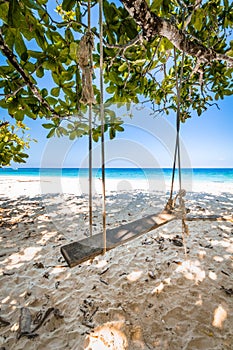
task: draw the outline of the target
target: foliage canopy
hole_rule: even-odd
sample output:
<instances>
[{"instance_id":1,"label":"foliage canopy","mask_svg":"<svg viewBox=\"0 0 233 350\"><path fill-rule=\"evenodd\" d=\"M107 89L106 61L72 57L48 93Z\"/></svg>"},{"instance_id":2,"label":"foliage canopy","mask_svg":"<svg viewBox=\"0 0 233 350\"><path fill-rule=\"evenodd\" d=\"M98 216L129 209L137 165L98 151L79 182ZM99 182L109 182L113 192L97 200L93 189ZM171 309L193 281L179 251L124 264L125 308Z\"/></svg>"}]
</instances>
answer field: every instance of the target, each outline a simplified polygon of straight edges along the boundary
<instances>
[{"instance_id":1,"label":"foliage canopy","mask_svg":"<svg viewBox=\"0 0 233 350\"><path fill-rule=\"evenodd\" d=\"M31 140L27 137L25 137L25 132L28 128L21 122L16 122L15 125L9 125L9 123L0 121L0 167L10 165L11 161L18 163L25 163L28 156L24 151L29 148L29 143Z\"/></svg>"},{"instance_id":2,"label":"foliage canopy","mask_svg":"<svg viewBox=\"0 0 233 350\"><path fill-rule=\"evenodd\" d=\"M155 0L151 1L141 0L125 0L113 2L104 0L104 80L108 98L105 107L106 124L105 131L109 130L110 138L114 137L117 131L122 131L121 121L109 107L113 103L138 103L144 100L151 101L154 111L168 113L177 110L177 74L179 77L183 64L183 74L181 92L181 109L180 120L184 121L191 116L193 111L200 115L217 100L233 93L233 42L232 38L233 20L233 3L228 0ZM22 121L27 116L33 119L45 117L51 120L43 125L49 130L48 137L66 135L73 139L88 133L88 122L85 116L87 106L80 102L82 90L82 74L79 63L79 46L81 37L87 30L87 0L81 2L76 0L61 0L59 6L55 1L41 0L10 0L0 2L0 48L5 60L0 67L0 84L1 94L0 107L8 110L9 115L17 121ZM98 27L91 28L95 38L95 48L93 54L93 64L97 79L93 73L94 92L97 105L93 107L94 114L98 115L99 90L98 85L99 50L99 38ZM90 2L92 7L92 18L98 15L98 4L95 0ZM93 138L96 142L100 134L100 128L93 125ZM61 121L77 115L65 126L61 125ZM51 81L50 89L43 87L45 79ZM52 11L52 3L57 12Z\"/></svg>"}]
</instances>

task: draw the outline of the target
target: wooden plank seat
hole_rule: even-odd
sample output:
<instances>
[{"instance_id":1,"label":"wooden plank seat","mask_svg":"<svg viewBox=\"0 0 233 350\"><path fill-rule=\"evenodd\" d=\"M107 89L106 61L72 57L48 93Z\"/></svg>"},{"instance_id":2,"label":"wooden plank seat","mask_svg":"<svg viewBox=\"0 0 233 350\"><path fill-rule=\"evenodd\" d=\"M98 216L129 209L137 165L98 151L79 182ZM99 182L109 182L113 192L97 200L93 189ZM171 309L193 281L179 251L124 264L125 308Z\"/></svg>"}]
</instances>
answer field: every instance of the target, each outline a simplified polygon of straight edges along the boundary
<instances>
[{"instance_id":1,"label":"wooden plank seat","mask_svg":"<svg viewBox=\"0 0 233 350\"><path fill-rule=\"evenodd\" d=\"M107 230L106 237L106 250L110 250L129 241L134 239L163 225L176 218L176 215L164 211L157 214L153 214L134 221L120 226L112 229ZM102 233L65 245L61 247L61 252L69 266L72 267L77 265L94 257L103 253L103 237Z\"/></svg>"},{"instance_id":2,"label":"wooden plank seat","mask_svg":"<svg viewBox=\"0 0 233 350\"><path fill-rule=\"evenodd\" d=\"M157 214L153 214L115 228L107 230L106 237L106 250L110 250L136 238L157 228L179 217L176 212L170 213L165 210ZM65 245L61 247L61 252L69 266L69 267L73 267L97 256L103 253L103 237L102 232L93 236ZM194 215L187 215L185 219L187 221L205 220L210 221L228 221L233 222L233 217L231 216L208 215L204 216Z\"/></svg>"}]
</instances>

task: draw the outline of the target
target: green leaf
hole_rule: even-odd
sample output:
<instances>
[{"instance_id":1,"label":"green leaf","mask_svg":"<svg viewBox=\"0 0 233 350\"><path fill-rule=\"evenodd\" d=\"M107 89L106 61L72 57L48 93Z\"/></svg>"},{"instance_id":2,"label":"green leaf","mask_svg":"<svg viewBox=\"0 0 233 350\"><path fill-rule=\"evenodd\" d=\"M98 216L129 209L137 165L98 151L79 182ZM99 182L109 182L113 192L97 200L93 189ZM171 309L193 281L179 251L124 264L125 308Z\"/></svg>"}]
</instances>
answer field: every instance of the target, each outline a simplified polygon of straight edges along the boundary
<instances>
[{"instance_id":1,"label":"green leaf","mask_svg":"<svg viewBox=\"0 0 233 350\"><path fill-rule=\"evenodd\" d=\"M12 67L10 66L0 66L0 74L5 75L7 75L13 72Z\"/></svg>"},{"instance_id":2,"label":"green leaf","mask_svg":"<svg viewBox=\"0 0 233 350\"><path fill-rule=\"evenodd\" d=\"M201 31L202 28L204 23L203 22L204 17L204 13L202 9L197 9L194 14L192 22L193 22L194 27L197 31ZM193 21L194 19L194 23Z\"/></svg>"},{"instance_id":3,"label":"green leaf","mask_svg":"<svg viewBox=\"0 0 233 350\"><path fill-rule=\"evenodd\" d=\"M30 73L35 71L35 65L32 63L28 61L24 64L24 68L29 72L30 72Z\"/></svg>"},{"instance_id":4,"label":"green leaf","mask_svg":"<svg viewBox=\"0 0 233 350\"><path fill-rule=\"evenodd\" d=\"M71 140L74 140L76 137L76 131L72 131L69 136L70 141Z\"/></svg>"},{"instance_id":5,"label":"green leaf","mask_svg":"<svg viewBox=\"0 0 233 350\"><path fill-rule=\"evenodd\" d=\"M169 50L173 49L173 44L166 38L162 38L160 44L160 49L161 51L165 51L165 52Z\"/></svg>"},{"instance_id":6,"label":"green leaf","mask_svg":"<svg viewBox=\"0 0 233 350\"><path fill-rule=\"evenodd\" d=\"M8 2L3 2L3 0L0 4L0 17L3 21L7 23L8 16L9 4Z\"/></svg>"},{"instance_id":7,"label":"green leaf","mask_svg":"<svg viewBox=\"0 0 233 350\"><path fill-rule=\"evenodd\" d=\"M69 48L67 47L61 51L59 57L59 58L61 62L69 64L68 62L70 62L69 53Z\"/></svg>"},{"instance_id":8,"label":"green leaf","mask_svg":"<svg viewBox=\"0 0 233 350\"><path fill-rule=\"evenodd\" d=\"M109 130L109 136L111 140L115 138L116 134L116 132L114 128L112 126Z\"/></svg>"},{"instance_id":9,"label":"green leaf","mask_svg":"<svg viewBox=\"0 0 233 350\"><path fill-rule=\"evenodd\" d=\"M36 1L30 0L22 0L23 3L30 9L41 10L45 12L45 11L42 6L39 5Z\"/></svg>"},{"instance_id":10,"label":"green leaf","mask_svg":"<svg viewBox=\"0 0 233 350\"><path fill-rule=\"evenodd\" d=\"M110 4L106 1L103 2L103 7L104 13L107 18L113 19L115 17L116 13L116 8L114 4L112 3Z\"/></svg>"},{"instance_id":11,"label":"green leaf","mask_svg":"<svg viewBox=\"0 0 233 350\"><path fill-rule=\"evenodd\" d=\"M29 155L25 153L20 153L20 157L23 158L29 158Z\"/></svg>"},{"instance_id":12,"label":"green leaf","mask_svg":"<svg viewBox=\"0 0 233 350\"><path fill-rule=\"evenodd\" d=\"M225 90L224 91L224 95L225 95L229 96L233 94L233 90L227 89Z\"/></svg>"},{"instance_id":13,"label":"green leaf","mask_svg":"<svg viewBox=\"0 0 233 350\"><path fill-rule=\"evenodd\" d=\"M72 31L71 32L70 28L67 28L65 31L65 39L69 42L73 42L74 41L74 37Z\"/></svg>"},{"instance_id":14,"label":"green leaf","mask_svg":"<svg viewBox=\"0 0 233 350\"><path fill-rule=\"evenodd\" d=\"M224 6L226 10L227 11L229 7L229 1L228 0L224 0Z\"/></svg>"},{"instance_id":15,"label":"green leaf","mask_svg":"<svg viewBox=\"0 0 233 350\"><path fill-rule=\"evenodd\" d=\"M227 51L227 55L231 57L233 57L233 49L231 49Z\"/></svg>"},{"instance_id":16,"label":"green leaf","mask_svg":"<svg viewBox=\"0 0 233 350\"><path fill-rule=\"evenodd\" d=\"M56 129L54 127L53 130L52 128L46 137L48 138L52 138L50 137L54 136L55 132Z\"/></svg>"},{"instance_id":17,"label":"green leaf","mask_svg":"<svg viewBox=\"0 0 233 350\"><path fill-rule=\"evenodd\" d=\"M70 11L74 6L76 2L76 0L63 0L62 5L63 10L68 11Z\"/></svg>"},{"instance_id":18,"label":"green leaf","mask_svg":"<svg viewBox=\"0 0 233 350\"><path fill-rule=\"evenodd\" d=\"M106 88L106 92L107 92L111 94L115 92L117 88L115 85L110 85L110 86Z\"/></svg>"},{"instance_id":19,"label":"green leaf","mask_svg":"<svg viewBox=\"0 0 233 350\"><path fill-rule=\"evenodd\" d=\"M122 85L123 81L122 80L119 76L118 73L117 73L113 71L112 70L109 74L109 77L112 82L118 85Z\"/></svg>"},{"instance_id":20,"label":"green leaf","mask_svg":"<svg viewBox=\"0 0 233 350\"><path fill-rule=\"evenodd\" d=\"M60 86L61 83L58 75L54 72L52 72L52 77L55 83L56 84Z\"/></svg>"},{"instance_id":21,"label":"green leaf","mask_svg":"<svg viewBox=\"0 0 233 350\"><path fill-rule=\"evenodd\" d=\"M54 124L50 123L46 124L42 124L42 125L45 129L49 129L54 128Z\"/></svg>"},{"instance_id":22,"label":"green leaf","mask_svg":"<svg viewBox=\"0 0 233 350\"><path fill-rule=\"evenodd\" d=\"M94 130L93 129L92 138L94 142L98 142L100 134L98 131Z\"/></svg>"},{"instance_id":23,"label":"green leaf","mask_svg":"<svg viewBox=\"0 0 233 350\"><path fill-rule=\"evenodd\" d=\"M63 87L68 88L70 88L74 86L74 81L70 81L72 82L65 83L64 82ZM64 76L63 73L62 75ZM68 76L68 78L69 78L69 77Z\"/></svg>"},{"instance_id":24,"label":"green leaf","mask_svg":"<svg viewBox=\"0 0 233 350\"><path fill-rule=\"evenodd\" d=\"M117 131L122 132L124 131L124 128L122 126L118 125L116 125L115 128Z\"/></svg>"},{"instance_id":25,"label":"green leaf","mask_svg":"<svg viewBox=\"0 0 233 350\"><path fill-rule=\"evenodd\" d=\"M15 115L13 114L17 111L18 107L18 101L14 99L14 100L11 101L8 106L8 110L9 114Z\"/></svg>"},{"instance_id":26,"label":"green leaf","mask_svg":"<svg viewBox=\"0 0 233 350\"><path fill-rule=\"evenodd\" d=\"M35 58L40 59L46 56L45 55L45 54L39 51L29 50L28 49L28 54L30 57L34 57Z\"/></svg>"},{"instance_id":27,"label":"green leaf","mask_svg":"<svg viewBox=\"0 0 233 350\"><path fill-rule=\"evenodd\" d=\"M16 29L14 28L10 28L6 31L5 40L5 41L11 50L13 49L13 45L15 44L16 34Z\"/></svg>"},{"instance_id":28,"label":"green leaf","mask_svg":"<svg viewBox=\"0 0 233 350\"><path fill-rule=\"evenodd\" d=\"M24 111L20 111L18 109L14 115L15 120L19 121L23 121L24 120L25 112Z\"/></svg>"},{"instance_id":29,"label":"green leaf","mask_svg":"<svg viewBox=\"0 0 233 350\"><path fill-rule=\"evenodd\" d=\"M73 130L74 126L73 124L68 124L67 127L68 129Z\"/></svg>"},{"instance_id":30,"label":"green leaf","mask_svg":"<svg viewBox=\"0 0 233 350\"><path fill-rule=\"evenodd\" d=\"M42 66L41 66L36 70L36 74L38 78L42 78L44 75L44 70Z\"/></svg>"},{"instance_id":31,"label":"green leaf","mask_svg":"<svg viewBox=\"0 0 233 350\"><path fill-rule=\"evenodd\" d=\"M22 53L21 56L22 61L26 62L28 58L28 54L26 50L25 52Z\"/></svg>"},{"instance_id":32,"label":"green leaf","mask_svg":"<svg viewBox=\"0 0 233 350\"><path fill-rule=\"evenodd\" d=\"M56 101L58 100L50 96L46 98L47 102L51 105L53 105L57 104L58 101Z\"/></svg>"},{"instance_id":33,"label":"green leaf","mask_svg":"<svg viewBox=\"0 0 233 350\"><path fill-rule=\"evenodd\" d=\"M116 114L115 111L114 111L110 109L105 109L105 115L109 115L112 119L115 118L116 118Z\"/></svg>"},{"instance_id":34,"label":"green leaf","mask_svg":"<svg viewBox=\"0 0 233 350\"><path fill-rule=\"evenodd\" d=\"M128 65L127 62L124 62L118 69L119 72L122 72L128 69Z\"/></svg>"},{"instance_id":35,"label":"green leaf","mask_svg":"<svg viewBox=\"0 0 233 350\"><path fill-rule=\"evenodd\" d=\"M44 35L41 32L39 29L35 29L35 38L39 46L44 50L46 50L47 44L47 42Z\"/></svg>"},{"instance_id":36,"label":"green leaf","mask_svg":"<svg viewBox=\"0 0 233 350\"><path fill-rule=\"evenodd\" d=\"M56 97L58 97L60 93L60 88L58 87L53 88L51 90L51 94Z\"/></svg>"},{"instance_id":37,"label":"green leaf","mask_svg":"<svg viewBox=\"0 0 233 350\"><path fill-rule=\"evenodd\" d=\"M68 131L64 128L60 126L59 128L58 126L58 129L61 135L63 135L67 136L68 135Z\"/></svg>"},{"instance_id":38,"label":"green leaf","mask_svg":"<svg viewBox=\"0 0 233 350\"><path fill-rule=\"evenodd\" d=\"M70 96L68 97L73 101L77 100L76 99L76 95L72 90L72 89L63 88L63 90L66 96Z\"/></svg>"},{"instance_id":39,"label":"green leaf","mask_svg":"<svg viewBox=\"0 0 233 350\"><path fill-rule=\"evenodd\" d=\"M14 156L13 158L14 162L21 163L25 163L25 159L24 161L20 156Z\"/></svg>"},{"instance_id":40,"label":"green leaf","mask_svg":"<svg viewBox=\"0 0 233 350\"><path fill-rule=\"evenodd\" d=\"M19 4L17 0L9 0L8 20L8 23L10 27L17 27L17 23L18 15L22 14L21 13Z\"/></svg>"},{"instance_id":41,"label":"green leaf","mask_svg":"<svg viewBox=\"0 0 233 350\"><path fill-rule=\"evenodd\" d=\"M42 66L44 69L51 70L55 71L56 70L56 66L57 66L55 61L50 59L50 57L48 60L43 62Z\"/></svg>"},{"instance_id":42,"label":"green leaf","mask_svg":"<svg viewBox=\"0 0 233 350\"><path fill-rule=\"evenodd\" d=\"M43 98L47 96L48 94L48 90L45 88L44 88L41 90L41 94Z\"/></svg>"},{"instance_id":43,"label":"green leaf","mask_svg":"<svg viewBox=\"0 0 233 350\"><path fill-rule=\"evenodd\" d=\"M72 42L70 46L70 57L76 62L78 62L78 51L79 47L77 43L76 42Z\"/></svg>"},{"instance_id":44,"label":"green leaf","mask_svg":"<svg viewBox=\"0 0 233 350\"><path fill-rule=\"evenodd\" d=\"M150 8L152 12L156 12L157 13L160 7L163 2L163 0L154 0L152 3Z\"/></svg>"},{"instance_id":45,"label":"green leaf","mask_svg":"<svg viewBox=\"0 0 233 350\"><path fill-rule=\"evenodd\" d=\"M144 65L144 64L146 61L146 59L140 59L136 60L132 63L135 65L139 65L140 66Z\"/></svg>"}]
</instances>

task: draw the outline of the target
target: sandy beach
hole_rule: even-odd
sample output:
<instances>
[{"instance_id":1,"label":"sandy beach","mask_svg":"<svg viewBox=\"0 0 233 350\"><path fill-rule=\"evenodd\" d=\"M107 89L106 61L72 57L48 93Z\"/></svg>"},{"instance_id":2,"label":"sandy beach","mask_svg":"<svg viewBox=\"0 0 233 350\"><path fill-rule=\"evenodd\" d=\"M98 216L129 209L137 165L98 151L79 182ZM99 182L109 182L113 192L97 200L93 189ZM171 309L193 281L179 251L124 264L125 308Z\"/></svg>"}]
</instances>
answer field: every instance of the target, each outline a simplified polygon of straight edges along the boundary
<instances>
[{"instance_id":1,"label":"sandy beach","mask_svg":"<svg viewBox=\"0 0 233 350\"><path fill-rule=\"evenodd\" d=\"M0 349L11 350L64 350L217 350L233 350L233 344L233 206L233 186L229 183L193 183L186 196L186 208L194 215L203 216L215 214L228 219L220 221L202 220L188 221L189 235L185 237L186 256L180 220L175 220L101 256L70 269L60 253L61 246L88 236L88 198L82 186L73 180L58 180L46 178L11 177L0 177L0 246ZM118 183L112 179L107 185L107 227L112 228L163 210L167 197L168 186L148 188L148 183L130 181ZM101 221L101 182L96 180L93 204L94 234L102 231ZM28 315L30 332L23 334L20 329L20 316L23 312Z\"/></svg>"}]
</instances>

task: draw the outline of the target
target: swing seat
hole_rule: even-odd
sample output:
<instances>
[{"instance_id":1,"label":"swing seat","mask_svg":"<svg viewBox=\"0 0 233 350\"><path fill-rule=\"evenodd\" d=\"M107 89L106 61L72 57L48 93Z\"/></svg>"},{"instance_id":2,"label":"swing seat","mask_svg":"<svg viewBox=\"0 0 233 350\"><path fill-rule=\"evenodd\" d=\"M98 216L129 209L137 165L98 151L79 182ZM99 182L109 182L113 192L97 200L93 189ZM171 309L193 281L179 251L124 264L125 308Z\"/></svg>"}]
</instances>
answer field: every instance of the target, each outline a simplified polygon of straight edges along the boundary
<instances>
[{"instance_id":1,"label":"swing seat","mask_svg":"<svg viewBox=\"0 0 233 350\"><path fill-rule=\"evenodd\" d=\"M176 218L176 215L172 214L165 210L159 213L151 215L120 226L112 229L107 230L106 235L106 249L107 251L112 249L136 238L157 228L163 225ZM67 263L69 267L73 267L97 256L103 253L103 237L102 232L93 236L65 245L61 247L61 252Z\"/></svg>"}]
</instances>

